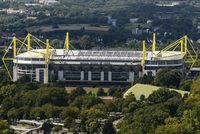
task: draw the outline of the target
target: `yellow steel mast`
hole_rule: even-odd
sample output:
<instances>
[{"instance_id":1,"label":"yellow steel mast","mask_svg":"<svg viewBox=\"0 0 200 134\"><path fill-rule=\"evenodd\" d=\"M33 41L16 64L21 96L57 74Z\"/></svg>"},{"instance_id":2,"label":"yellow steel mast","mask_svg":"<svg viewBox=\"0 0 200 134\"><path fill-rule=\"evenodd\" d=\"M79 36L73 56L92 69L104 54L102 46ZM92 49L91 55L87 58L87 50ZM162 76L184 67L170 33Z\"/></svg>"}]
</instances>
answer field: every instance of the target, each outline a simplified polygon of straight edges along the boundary
<instances>
[{"instance_id":1,"label":"yellow steel mast","mask_svg":"<svg viewBox=\"0 0 200 134\"><path fill-rule=\"evenodd\" d=\"M50 44L49 46L49 41L47 38L46 43L46 49L45 62L46 62L45 67L45 72L46 78L45 83L48 83L48 72L49 58L50 55L49 54L49 50Z\"/></svg>"},{"instance_id":2,"label":"yellow steel mast","mask_svg":"<svg viewBox=\"0 0 200 134\"><path fill-rule=\"evenodd\" d=\"M156 33L153 33L153 37L152 46L152 52L154 53L156 50Z\"/></svg>"},{"instance_id":3,"label":"yellow steel mast","mask_svg":"<svg viewBox=\"0 0 200 134\"><path fill-rule=\"evenodd\" d=\"M16 37L13 37L13 56L15 57L17 54L17 49L16 51L17 47L17 41Z\"/></svg>"},{"instance_id":4,"label":"yellow steel mast","mask_svg":"<svg viewBox=\"0 0 200 134\"><path fill-rule=\"evenodd\" d=\"M183 58L183 48L184 50L183 46L184 44L183 40L180 41L181 47L181 51L180 49L181 53L181 58Z\"/></svg>"},{"instance_id":5,"label":"yellow steel mast","mask_svg":"<svg viewBox=\"0 0 200 134\"><path fill-rule=\"evenodd\" d=\"M27 45L28 43L27 51L30 51L31 49L31 40L30 42L31 34L29 33L28 32L27 39L28 37L27 42L28 42Z\"/></svg>"},{"instance_id":6,"label":"yellow steel mast","mask_svg":"<svg viewBox=\"0 0 200 134\"><path fill-rule=\"evenodd\" d=\"M187 51L187 44L188 38L185 34L184 38L185 48L185 54Z\"/></svg>"},{"instance_id":7,"label":"yellow steel mast","mask_svg":"<svg viewBox=\"0 0 200 134\"><path fill-rule=\"evenodd\" d=\"M142 57L142 75L144 75L145 66L146 54L146 47L144 39L142 43L143 44L143 48Z\"/></svg>"},{"instance_id":8,"label":"yellow steel mast","mask_svg":"<svg viewBox=\"0 0 200 134\"><path fill-rule=\"evenodd\" d=\"M68 52L69 48L69 33L67 31L66 36L65 44L65 48Z\"/></svg>"},{"instance_id":9,"label":"yellow steel mast","mask_svg":"<svg viewBox=\"0 0 200 134\"><path fill-rule=\"evenodd\" d=\"M45 59L47 65L49 61L49 40L47 38L46 43L46 56Z\"/></svg>"}]
</instances>

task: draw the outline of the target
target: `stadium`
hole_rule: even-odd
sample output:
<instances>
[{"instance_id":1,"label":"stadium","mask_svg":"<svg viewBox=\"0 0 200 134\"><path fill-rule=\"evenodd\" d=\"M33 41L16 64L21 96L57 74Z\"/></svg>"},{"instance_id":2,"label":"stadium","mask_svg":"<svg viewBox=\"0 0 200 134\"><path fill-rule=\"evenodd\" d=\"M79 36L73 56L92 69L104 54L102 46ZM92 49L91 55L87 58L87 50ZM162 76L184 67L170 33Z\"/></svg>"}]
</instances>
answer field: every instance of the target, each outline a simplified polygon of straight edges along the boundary
<instances>
[{"instance_id":1,"label":"stadium","mask_svg":"<svg viewBox=\"0 0 200 134\"><path fill-rule=\"evenodd\" d=\"M191 41L186 35L161 50L156 50L156 35L154 32L153 37L152 44L148 49L144 40L142 43L142 51L136 51L132 50L128 51L114 51L92 50L71 50L70 47L69 35L67 32L65 42L64 49L59 49L53 48L48 39L44 42L29 33L23 41L20 40L14 37L11 43L5 52L2 60L10 78L13 81L17 81L21 77L25 75L29 77L31 81L34 81L44 83L48 83L53 81L80 82L86 82L119 83L133 83L136 79L141 78L144 74L149 75L155 76L158 69L162 68L166 68L177 69L185 74L189 74L190 70L194 65L197 59L197 54L195 50L192 45ZM13 67L11 72L7 65L9 61L13 62Z\"/></svg>"}]
</instances>

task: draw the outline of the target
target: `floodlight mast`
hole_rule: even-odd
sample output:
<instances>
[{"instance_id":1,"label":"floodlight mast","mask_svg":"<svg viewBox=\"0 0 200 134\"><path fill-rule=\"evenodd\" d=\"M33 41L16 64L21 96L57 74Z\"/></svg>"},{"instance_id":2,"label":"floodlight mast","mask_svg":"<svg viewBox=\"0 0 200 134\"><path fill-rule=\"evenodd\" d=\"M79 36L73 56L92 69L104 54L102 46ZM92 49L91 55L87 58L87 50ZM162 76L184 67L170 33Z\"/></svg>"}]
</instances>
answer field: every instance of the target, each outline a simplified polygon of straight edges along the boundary
<instances>
[{"instance_id":1,"label":"floodlight mast","mask_svg":"<svg viewBox=\"0 0 200 134\"><path fill-rule=\"evenodd\" d=\"M146 47L144 39L142 43L143 47L142 58L141 66L142 64L142 75L144 75L145 66L146 54Z\"/></svg>"},{"instance_id":2,"label":"floodlight mast","mask_svg":"<svg viewBox=\"0 0 200 134\"><path fill-rule=\"evenodd\" d=\"M152 46L152 52L154 53L156 50L156 33L153 33L153 37Z\"/></svg>"},{"instance_id":3,"label":"floodlight mast","mask_svg":"<svg viewBox=\"0 0 200 134\"><path fill-rule=\"evenodd\" d=\"M69 32L66 32L65 47L65 48L68 52L69 48Z\"/></svg>"},{"instance_id":4,"label":"floodlight mast","mask_svg":"<svg viewBox=\"0 0 200 134\"><path fill-rule=\"evenodd\" d=\"M48 74L49 64L49 56L50 58L49 48L50 44L49 46L49 41L47 38L46 43L46 49L45 62L46 62L45 67L45 73L44 71L46 78L44 79L44 83L47 84L49 79L48 76L49 78Z\"/></svg>"},{"instance_id":5,"label":"floodlight mast","mask_svg":"<svg viewBox=\"0 0 200 134\"><path fill-rule=\"evenodd\" d=\"M31 40L30 42L31 34L29 33L28 32L27 39L28 37L27 42L28 42L27 45L28 43L27 51L30 51L31 49Z\"/></svg>"}]
</instances>

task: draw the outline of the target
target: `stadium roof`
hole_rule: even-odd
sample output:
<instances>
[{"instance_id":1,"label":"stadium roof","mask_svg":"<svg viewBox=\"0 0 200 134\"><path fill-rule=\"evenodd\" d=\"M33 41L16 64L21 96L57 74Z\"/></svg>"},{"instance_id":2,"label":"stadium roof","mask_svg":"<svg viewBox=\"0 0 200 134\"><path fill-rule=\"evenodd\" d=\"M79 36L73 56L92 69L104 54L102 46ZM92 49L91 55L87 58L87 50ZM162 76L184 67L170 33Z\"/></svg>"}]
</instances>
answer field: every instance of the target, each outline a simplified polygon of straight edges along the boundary
<instances>
[{"instance_id":1,"label":"stadium roof","mask_svg":"<svg viewBox=\"0 0 200 134\"><path fill-rule=\"evenodd\" d=\"M125 97L130 94L134 94L137 100L139 100L141 95L144 95L146 99L147 98L148 98L149 95L152 94L152 93L162 87L149 85L141 84L136 84L130 88L124 93L123 98L127 98ZM183 96L184 94L188 94L191 92L179 90L170 88L168 89L171 90L175 91L179 93Z\"/></svg>"},{"instance_id":2,"label":"stadium roof","mask_svg":"<svg viewBox=\"0 0 200 134\"><path fill-rule=\"evenodd\" d=\"M49 51L51 51L51 54L50 59L55 60L78 60L95 60L99 61L103 60L118 61L141 61L142 59L142 51L110 51L92 50L73 50L65 51L65 49L53 49ZM16 56L16 57L21 58L44 58L46 53L46 49L35 49L30 51L22 53ZM172 60L176 60L181 59L180 52L168 51L170 52L164 52L160 54L161 59ZM153 56L153 55L152 51L147 51L147 56L146 60L152 60ZM153 53L158 53L161 51L157 51Z\"/></svg>"}]
</instances>

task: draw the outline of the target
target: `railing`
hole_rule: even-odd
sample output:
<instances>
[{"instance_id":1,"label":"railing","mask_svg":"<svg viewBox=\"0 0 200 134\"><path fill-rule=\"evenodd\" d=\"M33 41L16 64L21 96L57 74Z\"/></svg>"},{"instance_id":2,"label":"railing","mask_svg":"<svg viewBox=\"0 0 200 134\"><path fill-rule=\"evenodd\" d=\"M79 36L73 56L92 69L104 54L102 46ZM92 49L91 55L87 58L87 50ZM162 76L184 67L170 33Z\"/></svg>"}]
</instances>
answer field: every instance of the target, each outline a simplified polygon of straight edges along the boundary
<instances>
[{"instance_id":1,"label":"railing","mask_svg":"<svg viewBox=\"0 0 200 134\"><path fill-rule=\"evenodd\" d=\"M164 60L166 61L160 60L155 61L153 60L146 60L145 63L145 65L179 65L183 64L182 60Z\"/></svg>"}]
</instances>

